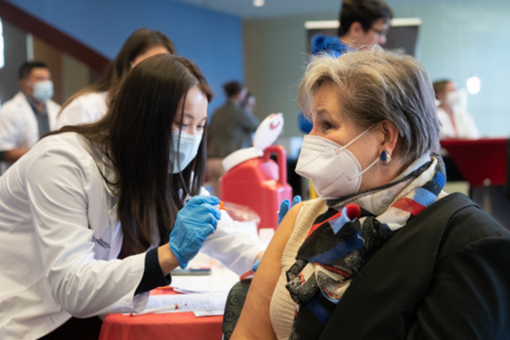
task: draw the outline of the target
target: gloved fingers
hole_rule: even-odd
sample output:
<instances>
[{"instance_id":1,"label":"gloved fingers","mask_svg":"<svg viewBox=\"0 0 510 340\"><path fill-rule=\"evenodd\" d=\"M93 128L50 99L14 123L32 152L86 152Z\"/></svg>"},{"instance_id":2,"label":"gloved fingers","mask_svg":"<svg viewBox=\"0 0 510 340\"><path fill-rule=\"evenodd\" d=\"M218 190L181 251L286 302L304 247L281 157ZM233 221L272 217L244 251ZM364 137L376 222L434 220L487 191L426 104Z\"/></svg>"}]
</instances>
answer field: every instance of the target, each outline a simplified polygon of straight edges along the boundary
<instances>
[{"instance_id":1,"label":"gloved fingers","mask_svg":"<svg viewBox=\"0 0 510 340\"><path fill-rule=\"evenodd\" d=\"M209 225L213 227L213 231L216 230L217 225L218 223L218 219L214 216L210 214L206 214L208 215L202 215L201 220L202 224L209 226Z\"/></svg>"},{"instance_id":2,"label":"gloved fingers","mask_svg":"<svg viewBox=\"0 0 510 340\"><path fill-rule=\"evenodd\" d=\"M262 256L258 258L255 262L252 267L252 271L255 272L256 272L261 261L262 257Z\"/></svg>"},{"instance_id":3,"label":"gloved fingers","mask_svg":"<svg viewBox=\"0 0 510 340\"><path fill-rule=\"evenodd\" d=\"M283 212L284 212L285 215L286 213L286 211L287 213L290 205L290 203L288 199L285 199L285 200L281 202L280 206L280 210L278 211Z\"/></svg>"},{"instance_id":4,"label":"gloved fingers","mask_svg":"<svg viewBox=\"0 0 510 340\"><path fill-rule=\"evenodd\" d=\"M302 200L302 199L300 195L296 195L296 197L295 195L292 202L292 206L295 206L296 204L301 202Z\"/></svg>"},{"instance_id":5,"label":"gloved fingers","mask_svg":"<svg viewBox=\"0 0 510 340\"><path fill-rule=\"evenodd\" d=\"M192 197L188 200L187 205L201 205L205 203L211 205L218 205L220 202L219 198L218 198L214 196L201 195L197 195Z\"/></svg>"},{"instance_id":6,"label":"gloved fingers","mask_svg":"<svg viewBox=\"0 0 510 340\"><path fill-rule=\"evenodd\" d=\"M180 228L174 228L171 233L169 242L170 248L178 260L180 268L185 268L190 260L197 254L208 236L215 232L216 227L212 224L218 222L208 223L200 223L196 221L192 221L188 224L183 223L179 224ZM210 218L215 221L211 216Z\"/></svg>"},{"instance_id":7,"label":"gloved fingers","mask_svg":"<svg viewBox=\"0 0 510 340\"><path fill-rule=\"evenodd\" d=\"M201 229L205 228L209 226L214 230L216 230L218 223L217 219L210 215L204 215L196 219L188 219L179 221L179 223L174 226L172 232L176 232L180 229L186 230Z\"/></svg>"},{"instance_id":8,"label":"gloved fingers","mask_svg":"<svg viewBox=\"0 0 510 340\"><path fill-rule=\"evenodd\" d=\"M214 224L212 223L206 226L204 226L203 231L204 239L203 239L205 242L205 238L212 234L216 231L216 228L217 222Z\"/></svg>"},{"instance_id":9,"label":"gloved fingers","mask_svg":"<svg viewBox=\"0 0 510 340\"><path fill-rule=\"evenodd\" d=\"M181 248L181 252L191 252L198 251L207 237L211 234L215 232L216 228L212 223L199 223L193 222L187 225L183 225L183 229L180 235L173 235L171 232L170 239L170 244L179 243L179 247Z\"/></svg>"},{"instance_id":10,"label":"gloved fingers","mask_svg":"<svg viewBox=\"0 0 510 340\"><path fill-rule=\"evenodd\" d=\"M290 203L288 199L285 199L285 200L281 202L279 211L278 212L278 226L282 220L287 213L289 209L290 205Z\"/></svg>"},{"instance_id":11,"label":"gloved fingers","mask_svg":"<svg viewBox=\"0 0 510 340\"><path fill-rule=\"evenodd\" d=\"M181 220L186 224L194 224L198 225L209 224L213 224L214 227L216 227L218 222L221 218L221 214L218 208L210 206L206 206L208 207L202 205L193 209L191 214L182 214L185 218Z\"/></svg>"},{"instance_id":12,"label":"gloved fingers","mask_svg":"<svg viewBox=\"0 0 510 340\"><path fill-rule=\"evenodd\" d=\"M217 197L211 196L200 195L192 197L188 202L182 210L188 210L192 211L194 215L199 214L210 213L214 215L217 219L221 219L221 214L218 207L220 201Z\"/></svg>"},{"instance_id":13,"label":"gloved fingers","mask_svg":"<svg viewBox=\"0 0 510 340\"><path fill-rule=\"evenodd\" d=\"M217 219L219 220L221 217L221 213L219 209L216 205L212 205L205 203L200 206L203 212L207 212L211 214Z\"/></svg>"},{"instance_id":14,"label":"gloved fingers","mask_svg":"<svg viewBox=\"0 0 510 340\"><path fill-rule=\"evenodd\" d=\"M291 205L288 199L285 199L281 204L280 206L280 210L278 212L278 226L288 212ZM296 205L296 204L301 202L302 200L300 195L295 195L292 202L292 206Z\"/></svg>"}]
</instances>

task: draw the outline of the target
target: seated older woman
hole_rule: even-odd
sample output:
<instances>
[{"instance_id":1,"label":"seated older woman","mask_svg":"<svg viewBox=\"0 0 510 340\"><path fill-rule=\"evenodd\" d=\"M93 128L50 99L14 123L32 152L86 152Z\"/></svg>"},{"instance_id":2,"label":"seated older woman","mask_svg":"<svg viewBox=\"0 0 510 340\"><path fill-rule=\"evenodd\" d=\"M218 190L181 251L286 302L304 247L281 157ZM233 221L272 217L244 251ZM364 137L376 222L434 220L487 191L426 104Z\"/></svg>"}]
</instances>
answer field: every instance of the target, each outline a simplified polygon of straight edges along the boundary
<instances>
[{"instance_id":1,"label":"seated older woman","mask_svg":"<svg viewBox=\"0 0 510 340\"><path fill-rule=\"evenodd\" d=\"M299 91L300 105L313 119L313 130L304 139L296 171L313 182L319 198L294 206L283 220L268 248L253 281L232 339L509 339L510 332L510 233L463 195L444 193L445 174L441 157L437 155L439 128L435 111L433 90L425 70L411 57L392 54L379 50L349 53L335 59L326 55L310 61Z\"/></svg>"}]
</instances>

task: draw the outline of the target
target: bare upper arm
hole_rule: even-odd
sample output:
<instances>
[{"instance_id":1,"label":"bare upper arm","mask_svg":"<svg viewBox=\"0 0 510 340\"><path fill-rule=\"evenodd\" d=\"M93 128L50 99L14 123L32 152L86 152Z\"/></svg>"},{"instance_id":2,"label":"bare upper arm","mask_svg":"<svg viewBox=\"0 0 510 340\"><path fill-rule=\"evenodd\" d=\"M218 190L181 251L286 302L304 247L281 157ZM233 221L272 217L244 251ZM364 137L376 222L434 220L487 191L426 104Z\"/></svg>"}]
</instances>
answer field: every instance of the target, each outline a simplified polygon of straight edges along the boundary
<instances>
[{"instance_id":1,"label":"bare upper arm","mask_svg":"<svg viewBox=\"0 0 510 340\"><path fill-rule=\"evenodd\" d=\"M274 290L282 270L281 263L282 255L286 245L293 231L296 219L303 204L299 203L290 209L282 221L271 241L261 261L260 265L252 282L241 315L231 339L277 339L271 325L269 312L271 299Z\"/></svg>"}]
</instances>

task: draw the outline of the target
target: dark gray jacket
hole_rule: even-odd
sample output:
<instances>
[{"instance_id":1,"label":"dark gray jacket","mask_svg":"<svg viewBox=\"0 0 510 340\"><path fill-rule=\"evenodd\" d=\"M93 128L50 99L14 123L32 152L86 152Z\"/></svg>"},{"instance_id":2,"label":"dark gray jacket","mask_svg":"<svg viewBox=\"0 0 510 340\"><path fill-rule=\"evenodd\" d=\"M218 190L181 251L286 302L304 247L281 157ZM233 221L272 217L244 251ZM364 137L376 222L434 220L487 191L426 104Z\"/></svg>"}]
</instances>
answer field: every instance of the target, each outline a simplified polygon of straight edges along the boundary
<instances>
[{"instance_id":1,"label":"dark gray jacket","mask_svg":"<svg viewBox=\"0 0 510 340\"><path fill-rule=\"evenodd\" d=\"M481 210L468 198L455 192L431 205L412 220L385 244L352 281L336 308L319 339L510 339L510 233L490 216Z\"/></svg>"},{"instance_id":2,"label":"dark gray jacket","mask_svg":"<svg viewBox=\"0 0 510 340\"><path fill-rule=\"evenodd\" d=\"M254 133L260 123L258 119L252 114L247 112L230 101L227 101L225 104L216 109L212 115L208 128L208 158L216 157L223 158L227 156L238 149L252 147L252 133Z\"/></svg>"}]
</instances>

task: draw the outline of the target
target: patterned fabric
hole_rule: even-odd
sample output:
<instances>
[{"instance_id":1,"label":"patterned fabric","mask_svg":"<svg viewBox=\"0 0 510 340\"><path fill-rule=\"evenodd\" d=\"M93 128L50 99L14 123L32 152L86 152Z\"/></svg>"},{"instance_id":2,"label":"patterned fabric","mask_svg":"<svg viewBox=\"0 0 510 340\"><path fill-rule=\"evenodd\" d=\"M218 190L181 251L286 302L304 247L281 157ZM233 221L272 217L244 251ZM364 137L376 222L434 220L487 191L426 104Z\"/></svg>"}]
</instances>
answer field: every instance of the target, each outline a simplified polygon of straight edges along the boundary
<instances>
[{"instance_id":1,"label":"patterned fabric","mask_svg":"<svg viewBox=\"0 0 510 340\"><path fill-rule=\"evenodd\" d=\"M224 335L223 340L229 340L231 337L233 332L241 313L249 288L251 284L252 278L247 278L236 283L231 289L229 293L227 298L222 326L222 331Z\"/></svg>"},{"instance_id":2,"label":"patterned fabric","mask_svg":"<svg viewBox=\"0 0 510 340\"><path fill-rule=\"evenodd\" d=\"M294 323L290 339L317 339L353 278L379 249L401 228L411 219L437 200L441 193L445 183L444 167L440 156L433 156L430 161L390 184L362 194L327 203L330 207L327 212L317 218L297 254L295 263L287 272L287 288L292 298L297 304Z\"/></svg>"}]
</instances>

